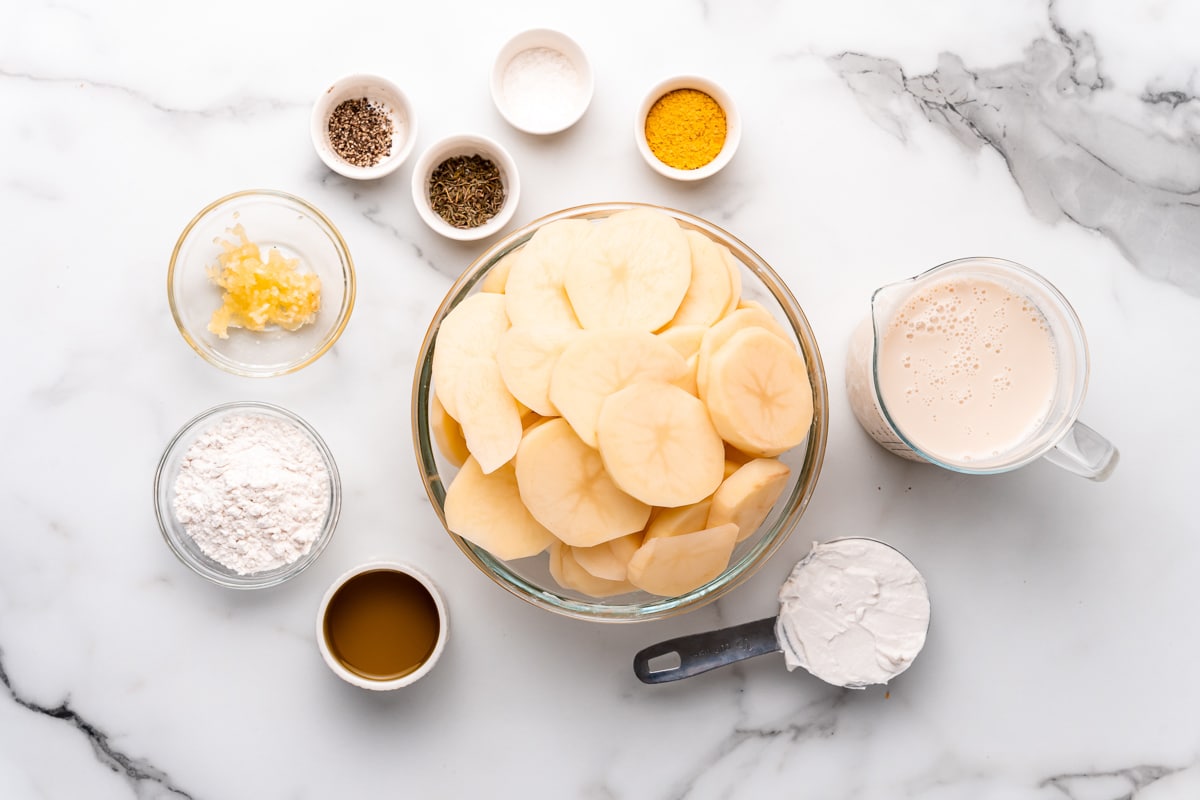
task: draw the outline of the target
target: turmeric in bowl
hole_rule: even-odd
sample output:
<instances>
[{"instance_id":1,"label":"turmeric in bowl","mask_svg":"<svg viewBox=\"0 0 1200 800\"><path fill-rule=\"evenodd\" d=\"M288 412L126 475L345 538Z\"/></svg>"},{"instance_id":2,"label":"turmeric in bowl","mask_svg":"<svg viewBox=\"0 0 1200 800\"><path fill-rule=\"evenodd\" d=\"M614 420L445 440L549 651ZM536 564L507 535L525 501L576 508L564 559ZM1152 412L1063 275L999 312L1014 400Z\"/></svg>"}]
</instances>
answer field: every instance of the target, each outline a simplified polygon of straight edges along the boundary
<instances>
[{"instance_id":1,"label":"turmeric in bowl","mask_svg":"<svg viewBox=\"0 0 1200 800\"><path fill-rule=\"evenodd\" d=\"M712 162L720 153L726 141L727 123L725 112L713 97L701 91L693 89L678 89L665 94L652 105L645 120L645 136L647 144L654 156L668 166L680 170L698 169Z\"/></svg>"},{"instance_id":2,"label":"turmeric in bowl","mask_svg":"<svg viewBox=\"0 0 1200 800\"><path fill-rule=\"evenodd\" d=\"M314 321L319 310L321 282L318 274L299 271L300 259L284 257L275 247L270 248L265 263L258 244L249 240L242 224L229 230L239 241L218 240L223 250L218 259L218 264L208 267L209 278L223 290L221 307L214 312L207 329L222 339L229 338L228 329L232 327L261 332L273 325L289 331L294 331Z\"/></svg>"}]
</instances>

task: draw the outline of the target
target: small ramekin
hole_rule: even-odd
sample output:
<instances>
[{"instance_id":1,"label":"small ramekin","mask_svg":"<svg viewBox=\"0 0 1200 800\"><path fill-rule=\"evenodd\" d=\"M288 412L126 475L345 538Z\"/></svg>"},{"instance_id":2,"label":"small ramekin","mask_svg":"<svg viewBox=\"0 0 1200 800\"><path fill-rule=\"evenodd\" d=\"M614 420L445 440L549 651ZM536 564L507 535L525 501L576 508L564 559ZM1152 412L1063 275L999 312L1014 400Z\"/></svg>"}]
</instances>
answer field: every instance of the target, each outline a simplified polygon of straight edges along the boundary
<instances>
[{"instance_id":1,"label":"small ramekin","mask_svg":"<svg viewBox=\"0 0 1200 800\"><path fill-rule=\"evenodd\" d=\"M394 561L374 560L349 569L332 582L321 600L316 619L316 637L319 650L325 663L334 674L349 684L372 691L390 691L413 684L432 670L444 650L448 638L449 622L446 604L439 590L429 576L410 565ZM391 680L370 680L348 669L334 655L326 637L325 620L329 605L337 591L351 579L359 575L377 570L387 570L405 574L419 582L433 599L439 618L438 639L431 654L415 671Z\"/></svg>"},{"instance_id":2,"label":"small ramekin","mask_svg":"<svg viewBox=\"0 0 1200 800\"><path fill-rule=\"evenodd\" d=\"M523 132L538 135L548 135L563 131L575 124L587 110L594 92L594 75L584 50L572 39L563 33L549 29L532 29L521 32L509 40L498 53L491 72L490 86L492 99L498 111L510 125ZM504 82L507 68L519 54L539 48L544 48L561 54L574 68L579 78L579 93L573 104L564 107L562 113L551 118L534 120L523 118L506 96ZM560 101L564 98L546 97L548 103Z\"/></svg>"},{"instance_id":3,"label":"small ramekin","mask_svg":"<svg viewBox=\"0 0 1200 800\"><path fill-rule=\"evenodd\" d=\"M417 131L417 120L412 106L404 92L392 82L382 77L368 74L351 74L336 80L319 95L313 106L310 124L312 142L319 157L331 170L345 177L360 180L377 179L390 174L400 167L411 153L415 144ZM329 120L334 110L344 101L364 97L386 107L393 124L394 130L391 153L374 166L364 167L351 164L337 154L330 143L328 130Z\"/></svg>"},{"instance_id":4,"label":"small ramekin","mask_svg":"<svg viewBox=\"0 0 1200 800\"><path fill-rule=\"evenodd\" d=\"M695 75L681 75L664 80L655 85L645 96L637 111L634 131L636 145L643 158L650 167L663 176L680 181L696 181L710 177L724 168L733 157L739 145L742 131L741 119L731 96L721 87L710 79ZM726 137L721 150L711 162L695 169L680 169L669 166L656 157L648 145L645 130L646 120L651 108L660 98L669 93L680 89L694 89L712 97L726 114Z\"/></svg>"},{"instance_id":5,"label":"small ramekin","mask_svg":"<svg viewBox=\"0 0 1200 800\"><path fill-rule=\"evenodd\" d=\"M511 219L519 203L520 182L516 164L511 156L498 142L480 135L465 134L447 137L433 144L425 150L414 165L412 177L412 194L415 207L423 221L435 232L447 238L462 241L478 240L497 234ZM445 221L432 207L429 196L429 182L436 167L449 157L478 155L493 162L498 167L505 194L504 202L498 213L487 222L473 228L458 228Z\"/></svg>"}]
</instances>

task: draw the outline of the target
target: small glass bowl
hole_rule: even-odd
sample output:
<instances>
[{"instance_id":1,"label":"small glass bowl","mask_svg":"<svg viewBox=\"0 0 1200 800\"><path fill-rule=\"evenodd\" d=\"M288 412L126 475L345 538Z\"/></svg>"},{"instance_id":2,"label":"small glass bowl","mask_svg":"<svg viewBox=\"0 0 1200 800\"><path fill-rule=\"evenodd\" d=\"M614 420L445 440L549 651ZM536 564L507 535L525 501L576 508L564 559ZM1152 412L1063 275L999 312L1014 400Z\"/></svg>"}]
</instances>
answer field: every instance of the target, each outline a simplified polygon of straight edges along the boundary
<instances>
[{"instance_id":1,"label":"small glass bowl","mask_svg":"<svg viewBox=\"0 0 1200 800\"><path fill-rule=\"evenodd\" d=\"M203 208L185 227L172 253L167 278L168 297L172 314L183 338L206 361L230 373L251 377L270 377L294 372L315 361L336 342L348 322L355 300L355 274L349 251L340 233L322 212L298 197L274 190L245 190L223 197ZM212 315L222 304L222 290L209 278L208 269L217 264L222 249L218 240L237 240L229 230L241 223L248 238L262 248L264 260L268 248L277 248L284 257L300 259L300 270L315 272L321 279L320 309L314 321L293 332L274 327L258 332L231 327L225 340L207 330Z\"/></svg>"},{"instance_id":2,"label":"small glass bowl","mask_svg":"<svg viewBox=\"0 0 1200 800\"><path fill-rule=\"evenodd\" d=\"M342 494L340 476L332 454L319 434L305 420L280 406L254 401L242 401L223 404L204 411L185 424L168 444L160 460L154 479L154 508L160 530L167 544L177 557L194 572L221 586L237 589L259 589L281 584L303 571L319 557L331 539L339 520ZM292 425L306 434L319 452L329 476L330 490L328 514L320 532L309 551L295 561L272 570L245 575L237 573L211 558L202 551L174 513L175 485L184 456L197 438L223 418L245 414L271 417Z\"/></svg>"},{"instance_id":3,"label":"small glass bowl","mask_svg":"<svg viewBox=\"0 0 1200 800\"><path fill-rule=\"evenodd\" d=\"M753 575L783 543L805 511L814 491L824 456L828 427L828 397L824 367L813 331L794 296L772 268L742 242L714 224L681 211L638 203L602 203L571 208L550 214L515 231L491 247L467 269L449 291L434 316L418 355L412 395L412 429L418 468L432 504L448 534L471 561L502 588L539 608L582 620L609 622L637 622L674 616L700 607L721 597ZM804 356L813 393L814 414L807 440L779 458L792 469L787 486L759 530L738 544L726 569L710 583L677 597L663 597L640 591L600 599L560 587L550 573L546 554L505 562L446 529L444 506L446 488L458 471L436 446L429 421L432 396L432 356L439 326L449 311L469 295L479 292L490 271L503 263L508 255L523 246L543 226L561 219L600 220L627 208L652 207L673 216L684 228L696 230L728 248L742 267L743 299L757 301L782 324Z\"/></svg>"}]
</instances>

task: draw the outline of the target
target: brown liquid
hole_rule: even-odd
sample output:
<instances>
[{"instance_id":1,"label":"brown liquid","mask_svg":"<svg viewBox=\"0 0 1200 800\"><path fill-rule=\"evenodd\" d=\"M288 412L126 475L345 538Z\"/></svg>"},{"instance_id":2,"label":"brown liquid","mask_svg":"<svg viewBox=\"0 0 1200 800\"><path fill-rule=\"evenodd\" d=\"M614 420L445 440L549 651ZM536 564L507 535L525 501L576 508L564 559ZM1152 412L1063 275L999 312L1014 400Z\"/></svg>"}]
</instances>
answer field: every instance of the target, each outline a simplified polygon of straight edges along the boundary
<instances>
[{"instance_id":1,"label":"brown liquid","mask_svg":"<svg viewBox=\"0 0 1200 800\"><path fill-rule=\"evenodd\" d=\"M385 681L400 678L418 669L432 654L439 635L439 613L433 598L421 582L406 574L381 568L356 575L340 587L331 598L324 619L324 635L330 651L347 669L366 679Z\"/></svg>"}]
</instances>

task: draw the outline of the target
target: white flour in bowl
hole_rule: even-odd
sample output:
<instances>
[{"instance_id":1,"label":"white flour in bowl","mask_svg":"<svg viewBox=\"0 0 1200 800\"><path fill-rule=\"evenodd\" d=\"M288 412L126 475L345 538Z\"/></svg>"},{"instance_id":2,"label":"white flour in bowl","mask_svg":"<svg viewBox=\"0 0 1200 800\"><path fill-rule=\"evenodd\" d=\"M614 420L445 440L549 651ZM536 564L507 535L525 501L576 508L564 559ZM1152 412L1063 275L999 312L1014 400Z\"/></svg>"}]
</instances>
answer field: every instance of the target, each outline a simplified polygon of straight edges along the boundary
<instances>
[{"instance_id":1,"label":"white flour in bowl","mask_svg":"<svg viewBox=\"0 0 1200 800\"><path fill-rule=\"evenodd\" d=\"M288 422L264 415L228 415L199 435L185 453L175 485L174 511L179 522L206 555L238 574L247 575L271 570L290 564L309 552L322 529L330 509L330 477L316 445L303 430Z\"/></svg>"}]
</instances>

